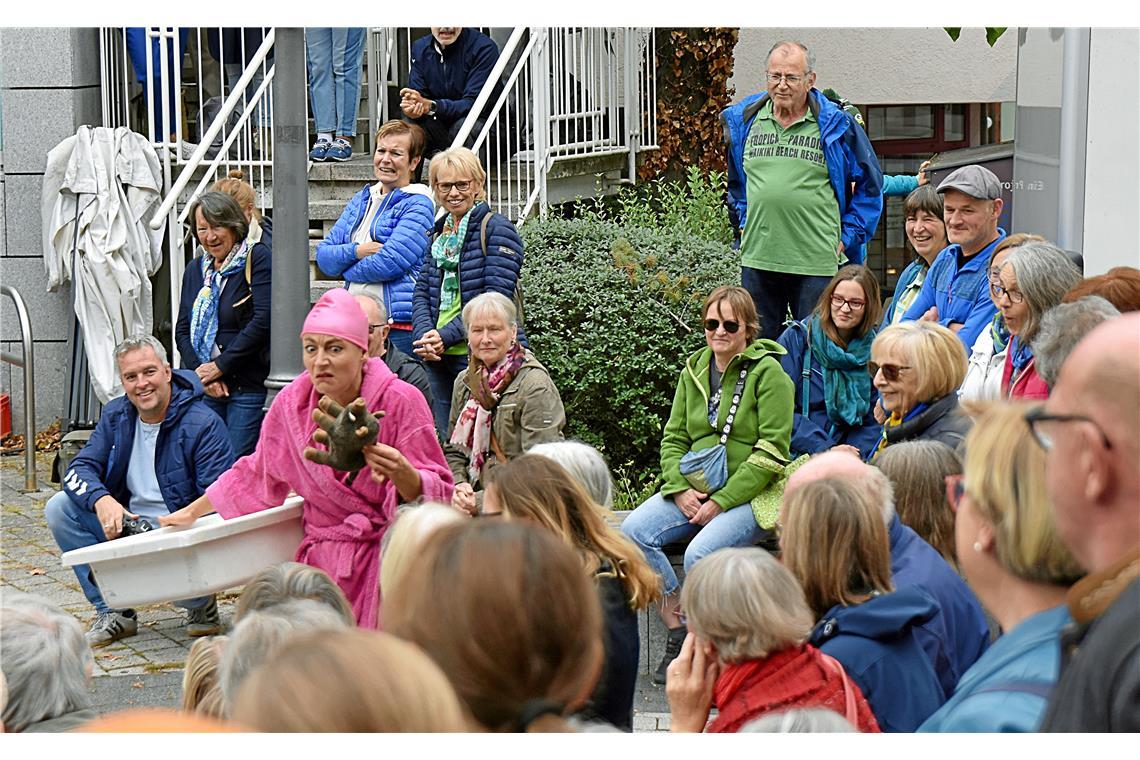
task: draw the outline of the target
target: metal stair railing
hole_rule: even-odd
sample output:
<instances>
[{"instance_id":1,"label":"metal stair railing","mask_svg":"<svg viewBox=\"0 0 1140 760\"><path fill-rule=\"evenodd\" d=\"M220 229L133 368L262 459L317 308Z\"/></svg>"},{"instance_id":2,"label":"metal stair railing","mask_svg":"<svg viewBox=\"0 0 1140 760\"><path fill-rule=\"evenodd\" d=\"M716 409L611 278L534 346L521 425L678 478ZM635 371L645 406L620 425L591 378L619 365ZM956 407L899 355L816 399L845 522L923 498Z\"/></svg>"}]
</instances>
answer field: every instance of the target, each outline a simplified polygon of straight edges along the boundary
<instances>
[{"instance_id":1,"label":"metal stair railing","mask_svg":"<svg viewBox=\"0 0 1140 760\"><path fill-rule=\"evenodd\" d=\"M0 285L0 293L10 297L14 304L20 328L22 356L18 357L7 352L0 352L0 359L23 369L25 480L25 490L31 492L38 491L35 455L35 393L34 370L34 347L31 323L25 302L17 289L8 285Z\"/></svg>"}]
</instances>

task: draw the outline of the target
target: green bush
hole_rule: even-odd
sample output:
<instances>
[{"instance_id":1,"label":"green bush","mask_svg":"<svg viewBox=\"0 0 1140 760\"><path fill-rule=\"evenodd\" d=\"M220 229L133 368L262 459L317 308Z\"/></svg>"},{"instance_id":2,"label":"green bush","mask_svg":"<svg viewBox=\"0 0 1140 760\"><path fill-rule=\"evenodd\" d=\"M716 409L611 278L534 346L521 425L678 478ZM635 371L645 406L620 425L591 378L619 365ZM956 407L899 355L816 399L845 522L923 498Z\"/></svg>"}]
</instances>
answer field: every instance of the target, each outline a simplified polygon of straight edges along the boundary
<instances>
[{"instance_id":1,"label":"green bush","mask_svg":"<svg viewBox=\"0 0 1140 760\"><path fill-rule=\"evenodd\" d=\"M548 367L565 403L569 435L595 445L607 456L618 482L617 507L632 508L658 485L660 439L684 358L704 344L699 312L705 296L718 285L739 283L739 256L726 244L696 237L675 222L654 227L618 224L590 211L575 219L533 219L522 227L526 253L522 282L525 295L525 325L534 354ZM638 220L652 225L654 219L641 215Z\"/></svg>"}]
</instances>

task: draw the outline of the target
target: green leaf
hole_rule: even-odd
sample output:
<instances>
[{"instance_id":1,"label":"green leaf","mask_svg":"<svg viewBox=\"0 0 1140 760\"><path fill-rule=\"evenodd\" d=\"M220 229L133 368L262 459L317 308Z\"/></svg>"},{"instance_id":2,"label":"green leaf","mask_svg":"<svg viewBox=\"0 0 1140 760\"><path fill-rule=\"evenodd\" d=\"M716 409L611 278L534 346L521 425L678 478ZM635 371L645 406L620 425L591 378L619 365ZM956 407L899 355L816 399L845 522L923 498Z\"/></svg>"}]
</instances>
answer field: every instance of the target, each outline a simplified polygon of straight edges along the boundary
<instances>
[{"instance_id":1,"label":"green leaf","mask_svg":"<svg viewBox=\"0 0 1140 760\"><path fill-rule=\"evenodd\" d=\"M961 28L949 28L944 28L944 29L951 39L956 42L959 38L961 32Z\"/></svg>"},{"instance_id":2,"label":"green leaf","mask_svg":"<svg viewBox=\"0 0 1140 760\"><path fill-rule=\"evenodd\" d=\"M996 42L1008 28L1002 27L986 27L986 38L990 47L993 47Z\"/></svg>"}]
</instances>

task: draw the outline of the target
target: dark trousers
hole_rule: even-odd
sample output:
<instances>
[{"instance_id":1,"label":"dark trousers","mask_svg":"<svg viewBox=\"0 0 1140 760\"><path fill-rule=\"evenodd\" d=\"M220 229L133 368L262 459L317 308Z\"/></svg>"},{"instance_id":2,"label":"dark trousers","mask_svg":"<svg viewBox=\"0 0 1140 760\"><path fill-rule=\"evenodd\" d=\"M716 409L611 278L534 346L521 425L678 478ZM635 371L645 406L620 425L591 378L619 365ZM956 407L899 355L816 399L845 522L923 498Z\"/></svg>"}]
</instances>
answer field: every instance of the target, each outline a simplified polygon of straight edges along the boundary
<instances>
[{"instance_id":1,"label":"dark trousers","mask_svg":"<svg viewBox=\"0 0 1140 760\"><path fill-rule=\"evenodd\" d=\"M797 275L757 269L749 267L742 267L742 285L751 295L758 313L760 324L760 337L775 340L782 332L790 310L792 320L801 320L810 314L830 281L830 276Z\"/></svg>"}]
</instances>

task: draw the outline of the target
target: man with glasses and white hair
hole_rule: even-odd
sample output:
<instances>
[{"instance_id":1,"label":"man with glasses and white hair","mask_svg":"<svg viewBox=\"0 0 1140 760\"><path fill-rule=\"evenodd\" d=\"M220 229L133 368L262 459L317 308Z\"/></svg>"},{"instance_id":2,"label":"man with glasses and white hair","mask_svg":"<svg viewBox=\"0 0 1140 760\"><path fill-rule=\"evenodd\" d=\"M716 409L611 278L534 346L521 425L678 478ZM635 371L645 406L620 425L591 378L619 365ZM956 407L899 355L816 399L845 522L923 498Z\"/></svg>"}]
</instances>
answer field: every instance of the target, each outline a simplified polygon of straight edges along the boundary
<instances>
[{"instance_id":1,"label":"man with glasses and white hair","mask_svg":"<svg viewBox=\"0 0 1140 760\"><path fill-rule=\"evenodd\" d=\"M60 490L45 506L47 524L62 552L88 547L136 530L138 520L158 528L158 517L177 510L204 493L206 487L233 464L234 454L224 422L204 403L204 391L194 371L171 369L162 343L150 336L126 339L117 346L114 353L125 395L108 402L88 443L70 463ZM85 638L95 648L138 633L135 610L112 610L105 601L87 564L73 567L86 598L95 606L97 616ZM174 603L187 610L187 633L193 637L219 633L221 623L214 595Z\"/></svg>"},{"instance_id":2,"label":"man with glasses and white hair","mask_svg":"<svg viewBox=\"0 0 1140 760\"><path fill-rule=\"evenodd\" d=\"M1040 729L1047 732L1140 732L1140 570L1140 313L1129 313L1102 323L1080 341L1062 365L1056 385L1044 406L1025 414L1036 439L1048 453L1047 483L1059 537L1088 575L1071 587L1066 599L1075 624L1061 637L1061 673Z\"/></svg>"},{"instance_id":3,"label":"man with glasses and white hair","mask_svg":"<svg viewBox=\"0 0 1140 760\"><path fill-rule=\"evenodd\" d=\"M374 295L357 293L354 297L368 319L368 356L382 358L389 369L401 380L415 387L423 396L430 412L432 404L432 396L427 371L419 360L401 351L390 339L391 325L382 301Z\"/></svg>"},{"instance_id":4,"label":"man with glasses and white hair","mask_svg":"<svg viewBox=\"0 0 1140 760\"><path fill-rule=\"evenodd\" d=\"M762 338L777 339L790 309L793 320L801 320L809 314L830 280L844 261L863 263L863 244L873 236L882 211L882 173L867 135L854 119L815 88L814 57L802 43L785 40L774 45L767 56L767 91L752 95L721 113L728 155L729 210L739 231L742 257L742 284L752 296L759 314Z\"/></svg>"}]
</instances>

